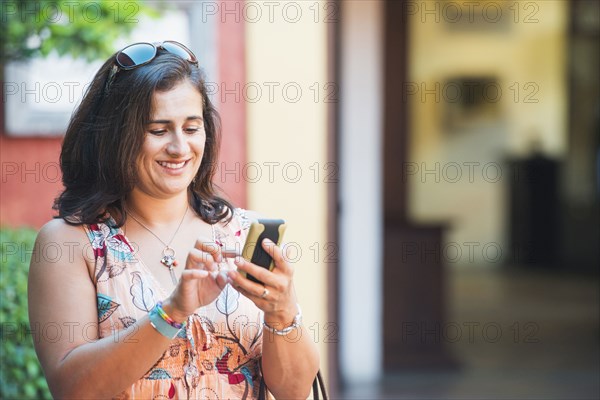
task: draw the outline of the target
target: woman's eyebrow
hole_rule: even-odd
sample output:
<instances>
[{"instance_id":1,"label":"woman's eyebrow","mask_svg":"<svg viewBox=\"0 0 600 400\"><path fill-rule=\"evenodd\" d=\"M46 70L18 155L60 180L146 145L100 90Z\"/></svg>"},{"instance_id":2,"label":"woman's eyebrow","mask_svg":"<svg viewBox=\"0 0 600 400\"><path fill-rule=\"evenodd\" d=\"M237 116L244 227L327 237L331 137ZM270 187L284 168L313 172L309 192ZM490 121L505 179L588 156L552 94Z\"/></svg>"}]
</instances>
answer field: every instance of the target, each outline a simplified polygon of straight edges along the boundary
<instances>
[{"instance_id":1,"label":"woman's eyebrow","mask_svg":"<svg viewBox=\"0 0 600 400\"><path fill-rule=\"evenodd\" d=\"M149 124L168 124L172 122L171 120L161 119L159 120L153 120L149 121ZM190 116L186 118L186 121L193 120L203 120L203 117L199 116Z\"/></svg>"}]
</instances>

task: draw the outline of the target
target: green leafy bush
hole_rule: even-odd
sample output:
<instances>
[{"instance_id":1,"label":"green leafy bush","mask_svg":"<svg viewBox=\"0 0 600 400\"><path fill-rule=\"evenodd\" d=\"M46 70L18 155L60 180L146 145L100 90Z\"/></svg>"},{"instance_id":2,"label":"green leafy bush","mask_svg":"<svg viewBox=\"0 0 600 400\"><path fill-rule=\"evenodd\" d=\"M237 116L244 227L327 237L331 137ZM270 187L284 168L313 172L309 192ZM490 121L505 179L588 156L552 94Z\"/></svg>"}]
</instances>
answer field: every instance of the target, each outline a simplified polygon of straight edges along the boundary
<instances>
[{"instance_id":1,"label":"green leafy bush","mask_svg":"<svg viewBox=\"0 0 600 400\"><path fill-rule=\"evenodd\" d=\"M49 390L35 352L29 326L27 296L27 283L30 259L36 235L34 230L25 228L17 229L0 228L0 338L1 342L0 365L0 399L52 399Z\"/></svg>"},{"instance_id":2,"label":"green leafy bush","mask_svg":"<svg viewBox=\"0 0 600 400\"><path fill-rule=\"evenodd\" d=\"M136 27L138 20L144 16L157 17L158 11L139 0L129 0L125 2L113 1L86 1L82 2L62 0L2 0L2 16L0 24L5 37L1 44L0 65L10 61L20 61L40 56L45 56L55 51L60 55L69 54L89 60L104 59L113 52L113 43L118 39L128 34Z\"/></svg>"}]
</instances>

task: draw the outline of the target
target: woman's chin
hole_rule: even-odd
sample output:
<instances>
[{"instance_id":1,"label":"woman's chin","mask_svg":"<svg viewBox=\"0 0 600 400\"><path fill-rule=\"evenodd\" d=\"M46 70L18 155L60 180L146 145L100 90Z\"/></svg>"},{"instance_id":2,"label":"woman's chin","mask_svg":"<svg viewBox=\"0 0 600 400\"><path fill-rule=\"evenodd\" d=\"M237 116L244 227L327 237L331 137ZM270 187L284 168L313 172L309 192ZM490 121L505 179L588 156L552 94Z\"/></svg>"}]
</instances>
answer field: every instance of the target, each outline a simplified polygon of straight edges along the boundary
<instances>
[{"instance_id":1,"label":"woman's chin","mask_svg":"<svg viewBox=\"0 0 600 400\"><path fill-rule=\"evenodd\" d=\"M176 184L172 182L169 184L156 185L151 187L147 187L143 188L139 187L137 189L143 192L152 197L159 198L167 198L175 196L187 191L191 182L186 180Z\"/></svg>"}]
</instances>

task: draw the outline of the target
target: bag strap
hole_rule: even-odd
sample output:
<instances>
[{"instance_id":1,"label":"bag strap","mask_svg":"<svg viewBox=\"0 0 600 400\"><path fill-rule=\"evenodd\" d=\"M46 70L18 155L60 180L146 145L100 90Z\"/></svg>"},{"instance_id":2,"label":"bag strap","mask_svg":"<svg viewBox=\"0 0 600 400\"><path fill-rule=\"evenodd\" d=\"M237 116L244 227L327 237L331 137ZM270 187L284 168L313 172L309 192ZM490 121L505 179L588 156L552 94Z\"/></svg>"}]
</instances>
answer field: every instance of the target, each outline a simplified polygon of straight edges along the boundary
<instances>
[{"instance_id":1,"label":"bag strap","mask_svg":"<svg viewBox=\"0 0 600 400\"><path fill-rule=\"evenodd\" d=\"M328 400L328 397L326 389L322 375L320 370L319 370L315 379L315 382L318 382L323 398L323 400ZM318 400L318 390L315 390L315 383L313 383L313 395L316 396L315 399Z\"/></svg>"},{"instance_id":2,"label":"bag strap","mask_svg":"<svg viewBox=\"0 0 600 400\"><path fill-rule=\"evenodd\" d=\"M266 400L266 386L264 381L264 377L262 369L262 359L261 357L258 364L259 366L260 376L259 389L258 396L258 400Z\"/></svg>"},{"instance_id":3,"label":"bag strap","mask_svg":"<svg viewBox=\"0 0 600 400\"><path fill-rule=\"evenodd\" d=\"M258 396L258 400L266 400L266 386L264 382L264 380L261 376L260 383Z\"/></svg>"}]
</instances>

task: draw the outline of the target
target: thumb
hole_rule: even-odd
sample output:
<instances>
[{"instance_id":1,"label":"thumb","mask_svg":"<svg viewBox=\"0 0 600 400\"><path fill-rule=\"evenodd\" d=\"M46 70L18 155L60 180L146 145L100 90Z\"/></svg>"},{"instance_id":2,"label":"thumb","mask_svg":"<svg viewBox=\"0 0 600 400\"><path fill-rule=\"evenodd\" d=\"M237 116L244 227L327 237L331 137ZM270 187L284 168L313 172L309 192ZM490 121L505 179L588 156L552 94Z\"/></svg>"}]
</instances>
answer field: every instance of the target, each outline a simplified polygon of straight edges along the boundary
<instances>
[{"instance_id":1,"label":"thumb","mask_svg":"<svg viewBox=\"0 0 600 400\"><path fill-rule=\"evenodd\" d=\"M228 283L229 283L229 279L225 271L221 271L216 275L215 279L219 289L223 290Z\"/></svg>"}]
</instances>

